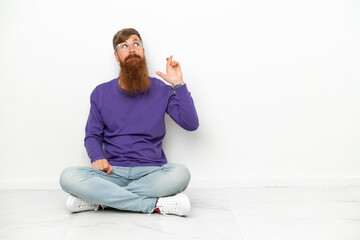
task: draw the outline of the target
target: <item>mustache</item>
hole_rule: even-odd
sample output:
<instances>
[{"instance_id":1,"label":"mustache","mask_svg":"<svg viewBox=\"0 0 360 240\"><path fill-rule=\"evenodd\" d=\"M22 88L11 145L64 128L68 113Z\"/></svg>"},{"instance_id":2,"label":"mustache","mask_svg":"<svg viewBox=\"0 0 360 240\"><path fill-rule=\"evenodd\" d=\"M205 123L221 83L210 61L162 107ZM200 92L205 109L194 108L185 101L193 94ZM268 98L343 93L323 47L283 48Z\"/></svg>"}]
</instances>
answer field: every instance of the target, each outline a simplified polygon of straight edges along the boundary
<instances>
[{"instance_id":1,"label":"mustache","mask_svg":"<svg viewBox=\"0 0 360 240\"><path fill-rule=\"evenodd\" d=\"M125 58L125 62L126 61L132 58L136 58L141 59L141 57L140 56L135 54L132 54L128 56Z\"/></svg>"}]
</instances>

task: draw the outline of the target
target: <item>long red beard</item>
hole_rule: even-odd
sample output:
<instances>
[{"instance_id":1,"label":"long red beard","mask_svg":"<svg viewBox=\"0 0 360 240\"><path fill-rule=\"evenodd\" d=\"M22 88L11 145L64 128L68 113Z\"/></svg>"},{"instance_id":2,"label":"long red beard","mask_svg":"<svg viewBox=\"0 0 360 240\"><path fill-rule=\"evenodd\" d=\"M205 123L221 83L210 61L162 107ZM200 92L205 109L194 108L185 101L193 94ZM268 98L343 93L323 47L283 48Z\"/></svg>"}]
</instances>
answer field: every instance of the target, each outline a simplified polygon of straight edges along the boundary
<instances>
[{"instance_id":1,"label":"long red beard","mask_svg":"<svg viewBox=\"0 0 360 240\"><path fill-rule=\"evenodd\" d=\"M150 81L149 79L147 66L146 62L145 57L142 58L136 54L132 54L125 58L124 62L120 61L120 65L121 71L120 69L119 83L124 90L132 95L139 93L145 93L150 86Z\"/></svg>"}]
</instances>

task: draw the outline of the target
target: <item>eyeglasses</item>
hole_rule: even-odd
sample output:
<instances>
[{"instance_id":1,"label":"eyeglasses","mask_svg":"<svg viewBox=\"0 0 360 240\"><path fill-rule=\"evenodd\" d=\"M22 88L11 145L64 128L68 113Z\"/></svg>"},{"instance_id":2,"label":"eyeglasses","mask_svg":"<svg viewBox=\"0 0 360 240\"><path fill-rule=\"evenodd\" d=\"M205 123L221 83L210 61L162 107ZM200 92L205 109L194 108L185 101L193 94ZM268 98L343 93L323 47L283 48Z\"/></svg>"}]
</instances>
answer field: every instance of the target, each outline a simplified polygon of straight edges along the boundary
<instances>
[{"instance_id":1,"label":"eyeglasses","mask_svg":"<svg viewBox=\"0 0 360 240\"><path fill-rule=\"evenodd\" d=\"M115 51L116 52L118 48L122 52L126 52L130 50L130 46L131 47L135 50L138 50L142 48L142 43L139 41L133 41L135 42L129 43L126 42L120 43L116 46Z\"/></svg>"}]
</instances>

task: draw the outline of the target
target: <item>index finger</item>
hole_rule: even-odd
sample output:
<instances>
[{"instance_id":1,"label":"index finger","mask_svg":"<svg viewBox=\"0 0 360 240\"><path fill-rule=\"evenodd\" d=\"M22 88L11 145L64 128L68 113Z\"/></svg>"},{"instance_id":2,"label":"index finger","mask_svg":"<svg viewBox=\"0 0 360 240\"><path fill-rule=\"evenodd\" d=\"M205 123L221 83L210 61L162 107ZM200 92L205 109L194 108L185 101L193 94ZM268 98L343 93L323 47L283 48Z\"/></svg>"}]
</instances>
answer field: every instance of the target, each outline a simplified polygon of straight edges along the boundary
<instances>
[{"instance_id":1,"label":"index finger","mask_svg":"<svg viewBox=\"0 0 360 240\"><path fill-rule=\"evenodd\" d=\"M111 165L109 163L109 170L108 168L107 172L108 176L112 171L113 173L113 169Z\"/></svg>"}]
</instances>

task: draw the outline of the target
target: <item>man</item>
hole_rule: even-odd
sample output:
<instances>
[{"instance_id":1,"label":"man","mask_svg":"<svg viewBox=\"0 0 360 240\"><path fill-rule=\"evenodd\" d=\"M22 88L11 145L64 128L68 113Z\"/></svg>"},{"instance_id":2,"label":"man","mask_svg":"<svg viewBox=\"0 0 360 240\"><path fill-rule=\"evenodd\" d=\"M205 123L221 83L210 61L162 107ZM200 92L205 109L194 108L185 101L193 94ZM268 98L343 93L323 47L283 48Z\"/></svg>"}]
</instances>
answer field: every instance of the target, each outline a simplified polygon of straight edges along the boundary
<instances>
[{"instance_id":1,"label":"man","mask_svg":"<svg viewBox=\"0 0 360 240\"><path fill-rule=\"evenodd\" d=\"M96 210L100 207L109 207L121 210L151 213L156 210L160 213L184 216L188 215L190 211L190 202L188 198L183 192L187 187L190 180L189 170L182 164L169 164L162 149L162 142L165 136L165 124L164 117L166 112L178 124L185 129L191 131L196 130L199 124L197 115L192 98L183 79L180 64L173 60L172 56L167 58L166 73L157 72L169 85L156 78L149 77L147 68L141 36L135 29L128 28L117 32L113 39L114 54L117 61L120 65L120 72L119 77L96 87L90 97L91 107L86 127L85 146L92 163L92 167L71 167L64 170L61 175L60 182L62 189L70 194L66 203L66 208L72 212L79 212L89 210Z\"/></svg>"}]
</instances>

